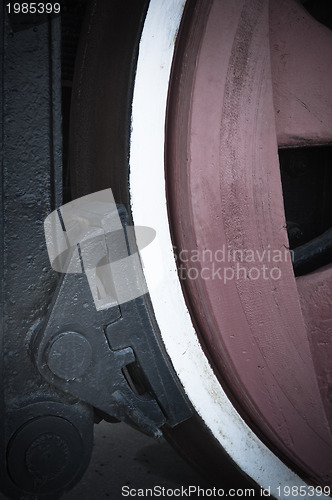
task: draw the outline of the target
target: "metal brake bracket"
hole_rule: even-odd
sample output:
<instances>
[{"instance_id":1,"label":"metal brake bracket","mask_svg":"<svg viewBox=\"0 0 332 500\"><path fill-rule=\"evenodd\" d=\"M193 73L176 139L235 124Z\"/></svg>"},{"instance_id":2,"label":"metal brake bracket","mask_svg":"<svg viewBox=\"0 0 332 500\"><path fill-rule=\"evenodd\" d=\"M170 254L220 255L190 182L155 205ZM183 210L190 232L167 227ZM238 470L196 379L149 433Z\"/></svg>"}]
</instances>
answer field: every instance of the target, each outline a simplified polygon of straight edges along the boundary
<instances>
[{"instance_id":1,"label":"metal brake bracket","mask_svg":"<svg viewBox=\"0 0 332 500\"><path fill-rule=\"evenodd\" d=\"M76 200L61 207L60 212L55 211L45 220L45 233L50 258L53 268L64 273L42 331L37 334L33 342L33 350L35 361L40 372L49 383L89 404L116 419L127 423L147 434L157 437L161 435L160 428L165 424L173 426L191 417L191 410L179 386L157 334L157 327L152 318L148 296L133 228L127 226L125 210L115 204L111 190L109 189ZM147 242L152 235L151 228L141 228Z\"/></svg>"}]
</instances>

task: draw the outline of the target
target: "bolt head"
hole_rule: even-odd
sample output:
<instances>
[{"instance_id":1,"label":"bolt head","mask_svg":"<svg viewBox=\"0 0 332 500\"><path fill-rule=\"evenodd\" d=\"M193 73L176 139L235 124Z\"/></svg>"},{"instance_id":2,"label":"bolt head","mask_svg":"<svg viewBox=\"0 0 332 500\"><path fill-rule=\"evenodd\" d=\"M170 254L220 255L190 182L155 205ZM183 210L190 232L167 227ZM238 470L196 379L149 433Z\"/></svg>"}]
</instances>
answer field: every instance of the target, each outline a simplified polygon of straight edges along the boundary
<instances>
[{"instance_id":1,"label":"bolt head","mask_svg":"<svg viewBox=\"0 0 332 500\"><path fill-rule=\"evenodd\" d=\"M74 332L65 332L56 337L53 341L47 355L47 362L48 366L53 373L61 379L70 380L81 377L86 372L92 361L92 349L88 340L81 334Z\"/></svg>"}]
</instances>

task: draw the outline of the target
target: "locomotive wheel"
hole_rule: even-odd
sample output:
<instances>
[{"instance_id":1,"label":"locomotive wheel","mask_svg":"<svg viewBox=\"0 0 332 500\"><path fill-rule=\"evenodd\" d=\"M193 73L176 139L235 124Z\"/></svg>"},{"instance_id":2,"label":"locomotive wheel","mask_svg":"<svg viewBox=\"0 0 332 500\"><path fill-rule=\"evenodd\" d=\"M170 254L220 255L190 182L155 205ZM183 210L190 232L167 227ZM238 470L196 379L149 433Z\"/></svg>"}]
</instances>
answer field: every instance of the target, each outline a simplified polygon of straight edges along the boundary
<instances>
[{"instance_id":1,"label":"locomotive wheel","mask_svg":"<svg viewBox=\"0 0 332 500\"><path fill-rule=\"evenodd\" d=\"M309 290L324 284L324 297L331 296L330 269L319 272L318 277L295 279L289 254L278 158L278 145L324 144L331 141L331 117L327 112L319 131L312 116L303 118L302 106L293 108L295 120L287 119L287 111L299 83L294 80L286 102L282 100L284 82L279 77L280 58L269 48L269 38L277 44L282 18L290 20L289 5L294 18L301 17L315 29L318 44L326 45L331 36L294 3L279 1L284 17L274 17L275 5L265 1L202 0L184 5L176 0L151 0L144 20L146 5L143 1L130 18L130 25L137 37L122 29L128 22L128 14L119 8L120 2L93 2L78 59L72 118L72 170L76 196L111 186L117 200L130 206L134 224L155 227L158 236L143 257L145 274L154 313L164 345L180 382L195 411L194 418L173 429L165 429L165 435L210 478L232 486L252 481L279 496L278 486L304 487L308 484L331 485L332 440L330 407L326 395L326 358L318 377L317 370L322 358L308 332L314 328L320 313L313 305ZM241 261L242 277L236 275L239 260L228 258L228 250L252 251L266 274L253 274L253 260ZM213 265L225 252L229 279L214 270ZM315 92L314 110L320 114L325 107ZM267 269L271 272L271 255L279 256L274 273L266 278ZM329 298L319 305L329 322ZM118 60L122 40L130 56ZM140 38L136 75L132 58ZM129 154L129 193L127 189L127 160ZM325 84L321 87L325 96L331 86ZM119 107L117 95L126 96ZM325 71L325 83L332 76Z\"/></svg>"}]
</instances>

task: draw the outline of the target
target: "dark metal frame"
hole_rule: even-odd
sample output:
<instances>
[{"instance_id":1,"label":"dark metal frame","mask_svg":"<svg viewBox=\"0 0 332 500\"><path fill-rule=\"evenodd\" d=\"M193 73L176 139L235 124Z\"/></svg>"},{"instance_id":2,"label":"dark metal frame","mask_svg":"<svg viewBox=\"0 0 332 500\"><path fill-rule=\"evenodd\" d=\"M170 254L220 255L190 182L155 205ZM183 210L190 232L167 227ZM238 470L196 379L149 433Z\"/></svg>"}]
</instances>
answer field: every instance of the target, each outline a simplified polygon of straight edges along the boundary
<instances>
[{"instance_id":1,"label":"dark metal frame","mask_svg":"<svg viewBox=\"0 0 332 500\"><path fill-rule=\"evenodd\" d=\"M100 415L111 421L122 420L150 435L161 436L161 426L174 426L190 417L191 410L179 385L157 333L148 295L105 311L96 311L85 274L69 274L62 276L51 269L46 247L43 224L45 217L62 204L61 68L60 61L61 30L59 17L25 25L9 19L3 4L1 29L1 122L2 126L1 173L1 299L0 402L0 488L11 498L57 498L80 479L89 462L93 440L93 423ZM137 47L136 36L130 41L135 53L130 55L129 72L133 83ZM138 11L133 23L142 24L144 16Z\"/></svg>"}]
</instances>

